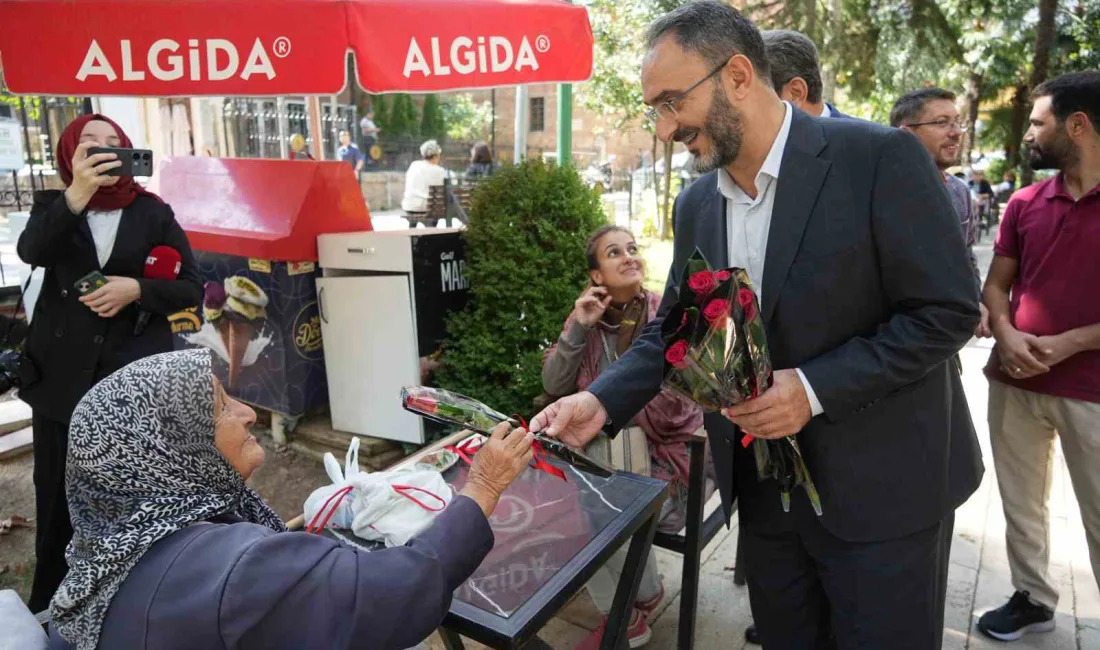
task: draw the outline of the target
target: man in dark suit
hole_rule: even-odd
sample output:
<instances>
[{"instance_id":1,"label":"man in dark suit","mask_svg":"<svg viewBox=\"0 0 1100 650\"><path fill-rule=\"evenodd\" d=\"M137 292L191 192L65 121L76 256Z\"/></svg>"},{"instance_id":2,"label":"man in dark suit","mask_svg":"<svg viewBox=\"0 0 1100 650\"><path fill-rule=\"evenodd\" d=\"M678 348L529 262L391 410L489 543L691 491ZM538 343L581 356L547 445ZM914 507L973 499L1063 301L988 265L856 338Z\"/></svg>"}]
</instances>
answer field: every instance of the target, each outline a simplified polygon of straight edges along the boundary
<instances>
[{"instance_id":1,"label":"man in dark suit","mask_svg":"<svg viewBox=\"0 0 1100 650\"><path fill-rule=\"evenodd\" d=\"M762 32L769 66L772 86L781 99L815 117L849 118L823 99L823 84L818 51L813 41L802 33L791 30L771 30Z\"/></svg>"},{"instance_id":2,"label":"man in dark suit","mask_svg":"<svg viewBox=\"0 0 1100 650\"><path fill-rule=\"evenodd\" d=\"M726 3L704 0L683 5L652 24L642 74L643 94L660 138L685 143L704 175L676 200L674 261L660 312L626 354L585 391L560 400L535 417L531 428L580 447L603 429L614 431L626 424L661 387L664 363L660 327L674 296L686 260L698 246L714 266L744 267L761 293L763 317L775 371L772 386L759 397L705 418L726 517L737 497L752 608L767 649L933 649L942 644L943 611L954 510L977 488L984 469L961 382L951 359L969 339L979 319L978 301L956 216L930 157L912 134L857 120L816 120L782 102L771 86L763 41L754 25ZM792 494L790 513L784 513L775 480L758 480L753 453L738 443L742 432L774 440L796 434L822 500L823 516L816 517L804 494Z\"/></svg>"}]
</instances>

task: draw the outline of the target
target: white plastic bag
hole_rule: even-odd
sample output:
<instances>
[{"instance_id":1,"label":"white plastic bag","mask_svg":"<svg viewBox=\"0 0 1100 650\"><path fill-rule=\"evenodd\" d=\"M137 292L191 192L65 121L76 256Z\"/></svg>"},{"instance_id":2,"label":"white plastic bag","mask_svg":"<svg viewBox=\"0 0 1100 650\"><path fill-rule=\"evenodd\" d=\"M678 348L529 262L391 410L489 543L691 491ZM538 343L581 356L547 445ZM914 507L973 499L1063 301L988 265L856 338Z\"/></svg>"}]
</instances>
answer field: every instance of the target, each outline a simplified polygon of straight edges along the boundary
<instances>
[{"instance_id":1,"label":"white plastic bag","mask_svg":"<svg viewBox=\"0 0 1100 650\"><path fill-rule=\"evenodd\" d=\"M303 509L307 529L328 527L342 529L351 529L354 516L352 505L354 494L353 479L369 475L359 470L358 455L360 441L358 437L353 437L345 458L345 464L343 473L335 457L330 453L326 453L323 458L324 466L332 484L314 490L306 500Z\"/></svg>"},{"instance_id":2,"label":"white plastic bag","mask_svg":"<svg viewBox=\"0 0 1100 650\"><path fill-rule=\"evenodd\" d=\"M10 589L0 591L0 650L38 650L47 648L48 642L42 627L15 591Z\"/></svg>"},{"instance_id":3,"label":"white plastic bag","mask_svg":"<svg viewBox=\"0 0 1100 650\"><path fill-rule=\"evenodd\" d=\"M384 542L387 547L402 546L429 526L437 515L445 509L453 497L453 491L443 478L440 472L433 470L416 469L412 470L397 470L360 475L350 482L354 487L355 498L352 507L355 513L352 529L356 536L368 540Z\"/></svg>"}]
</instances>

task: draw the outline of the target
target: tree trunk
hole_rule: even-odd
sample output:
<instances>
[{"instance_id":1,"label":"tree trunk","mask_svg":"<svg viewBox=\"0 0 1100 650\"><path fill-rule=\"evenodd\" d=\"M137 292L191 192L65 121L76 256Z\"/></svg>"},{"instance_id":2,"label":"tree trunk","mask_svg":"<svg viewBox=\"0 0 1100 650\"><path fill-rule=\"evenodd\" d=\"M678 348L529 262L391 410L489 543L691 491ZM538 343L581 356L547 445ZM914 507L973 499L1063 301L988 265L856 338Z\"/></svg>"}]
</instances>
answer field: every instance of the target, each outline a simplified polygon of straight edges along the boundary
<instances>
[{"instance_id":1,"label":"tree trunk","mask_svg":"<svg viewBox=\"0 0 1100 650\"><path fill-rule=\"evenodd\" d=\"M1058 0L1039 0L1039 21L1036 37L1032 71L1029 81L1029 90L1032 90L1048 78L1050 51L1054 40L1055 32L1055 15L1057 8ZM1024 165L1020 187L1025 187L1031 184L1033 180L1033 171L1029 165Z\"/></svg>"},{"instance_id":2,"label":"tree trunk","mask_svg":"<svg viewBox=\"0 0 1100 650\"><path fill-rule=\"evenodd\" d=\"M1009 137L1005 144L1005 158L1010 168L1015 169L1021 165L1020 152L1029 102L1028 86L1022 82L1016 86L1013 98Z\"/></svg>"},{"instance_id":3,"label":"tree trunk","mask_svg":"<svg viewBox=\"0 0 1100 650\"><path fill-rule=\"evenodd\" d=\"M818 37L817 30L817 17L816 0L805 0L806 23L805 34L816 42L821 42Z\"/></svg>"},{"instance_id":4,"label":"tree trunk","mask_svg":"<svg viewBox=\"0 0 1100 650\"><path fill-rule=\"evenodd\" d=\"M829 0L828 30L824 41L827 46L822 49L832 50L834 45L841 42L843 38L843 8L841 0ZM836 71L833 65L825 60L823 52L818 54L823 58L820 62L822 70L822 80L823 86L822 95L825 102L835 105Z\"/></svg>"},{"instance_id":5,"label":"tree trunk","mask_svg":"<svg viewBox=\"0 0 1100 650\"><path fill-rule=\"evenodd\" d=\"M672 162L673 144L671 140L665 143L665 160L666 162L664 174L664 210L662 234L662 238L671 240L673 236L671 198Z\"/></svg>"},{"instance_id":6,"label":"tree trunk","mask_svg":"<svg viewBox=\"0 0 1100 650\"><path fill-rule=\"evenodd\" d=\"M965 139L963 152L959 163L967 168L971 163L973 150L976 146L977 133L975 127L979 112L982 90L983 76L976 72L971 72L968 81L965 101L966 105L967 135Z\"/></svg>"}]
</instances>

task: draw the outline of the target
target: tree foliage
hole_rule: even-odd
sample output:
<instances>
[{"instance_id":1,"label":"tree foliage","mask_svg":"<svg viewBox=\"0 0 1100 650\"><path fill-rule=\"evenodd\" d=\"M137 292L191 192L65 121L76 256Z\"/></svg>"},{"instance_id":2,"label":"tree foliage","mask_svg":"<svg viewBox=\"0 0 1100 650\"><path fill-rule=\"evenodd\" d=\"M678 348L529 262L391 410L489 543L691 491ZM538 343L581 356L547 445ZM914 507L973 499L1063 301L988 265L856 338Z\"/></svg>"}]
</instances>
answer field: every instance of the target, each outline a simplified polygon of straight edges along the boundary
<instances>
[{"instance_id":1,"label":"tree foliage","mask_svg":"<svg viewBox=\"0 0 1100 650\"><path fill-rule=\"evenodd\" d=\"M442 120L445 126L445 134L447 138L462 142L486 141L490 139L490 132L492 120L492 107L490 102L475 102L470 94L466 93L448 95L441 105Z\"/></svg>"},{"instance_id":2,"label":"tree foliage","mask_svg":"<svg viewBox=\"0 0 1100 650\"><path fill-rule=\"evenodd\" d=\"M419 130L419 134L424 138L441 139L446 135L446 126L443 114L439 100L435 94L430 94L425 97L421 113L421 118Z\"/></svg>"},{"instance_id":3,"label":"tree foliage","mask_svg":"<svg viewBox=\"0 0 1100 650\"><path fill-rule=\"evenodd\" d=\"M391 125L390 120L390 103L385 95L376 95L371 97L370 108L375 114L374 121L376 126L380 129L382 133L388 134Z\"/></svg>"},{"instance_id":4,"label":"tree foliage","mask_svg":"<svg viewBox=\"0 0 1100 650\"><path fill-rule=\"evenodd\" d=\"M470 282L470 299L465 311L450 316L442 360L444 366L437 375L438 385L476 398L505 413L531 414L533 399L542 393L541 368L543 351L555 341L587 277L584 247L588 234L607 221L598 196L584 185L573 166L558 166L535 159L505 168L479 185L472 200L470 225L464 233L467 246L467 277Z\"/></svg>"},{"instance_id":5,"label":"tree foliage","mask_svg":"<svg viewBox=\"0 0 1100 650\"><path fill-rule=\"evenodd\" d=\"M385 114L386 121L384 125L380 124L383 133L393 137L415 137L419 135L420 127L420 122L415 103L410 95L404 94L393 95ZM376 118L378 114L376 109Z\"/></svg>"}]
</instances>

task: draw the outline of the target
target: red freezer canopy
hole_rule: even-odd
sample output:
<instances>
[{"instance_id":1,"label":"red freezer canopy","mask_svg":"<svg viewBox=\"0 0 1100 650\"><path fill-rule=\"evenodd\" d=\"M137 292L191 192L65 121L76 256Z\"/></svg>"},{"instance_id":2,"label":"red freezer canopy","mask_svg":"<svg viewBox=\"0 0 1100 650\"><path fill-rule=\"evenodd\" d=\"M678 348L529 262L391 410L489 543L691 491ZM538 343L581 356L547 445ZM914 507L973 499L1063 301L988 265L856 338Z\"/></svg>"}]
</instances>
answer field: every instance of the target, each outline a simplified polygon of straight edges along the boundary
<instances>
[{"instance_id":1,"label":"red freezer canopy","mask_svg":"<svg viewBox=\"0 0 1100 650\"><path fill-rule=\"evenodd\" d=\"M178 221L188 234L192 249L276 261L318 261L317 235L372 230L370 217L353 169L348 163L337 161L316 162L261 159L236 159L193 157L176 157L163 160L158 174L156 190L172 208Z\"/></svg>"}]
</instances>

